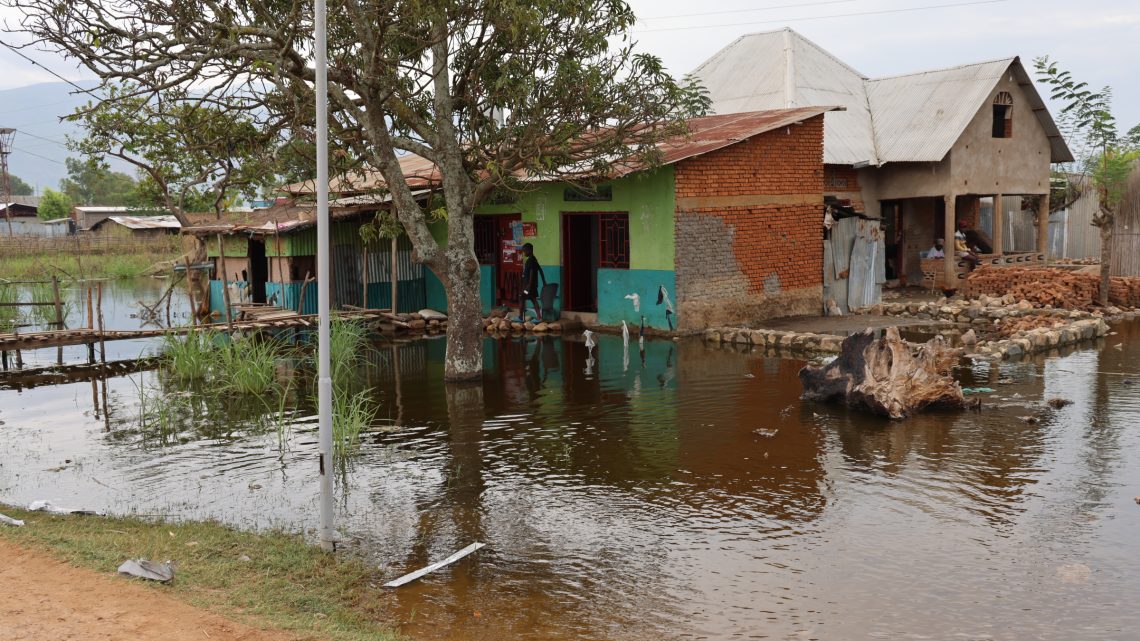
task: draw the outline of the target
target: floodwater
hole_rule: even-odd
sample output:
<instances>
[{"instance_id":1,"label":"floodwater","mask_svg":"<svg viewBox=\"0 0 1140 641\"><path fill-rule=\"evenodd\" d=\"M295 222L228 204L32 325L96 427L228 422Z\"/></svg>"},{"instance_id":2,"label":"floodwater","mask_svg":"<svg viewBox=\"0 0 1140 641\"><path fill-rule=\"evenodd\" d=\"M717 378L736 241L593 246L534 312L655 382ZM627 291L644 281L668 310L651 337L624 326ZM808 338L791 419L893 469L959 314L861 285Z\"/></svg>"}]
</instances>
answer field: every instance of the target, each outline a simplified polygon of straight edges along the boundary
<instances>
[{"instance_id":1,"label":"floodwater","mask_svg":"<svg viewBox=\"0 0 1140 641\"><path fill-rule=\"evenodd\" d=\"M626 356L620 336L601 336L592 356L575 337L487 341L484 383L450 390L440 383L444 341L375 342L357 378L381 408L377 424L338 477L338 525L344 548L366 557L387 581L479 540L487 547L447 569L390 592L382 607L410 638L458 640L811 639L1131 639L1140 625L1140 403L1140 323L1133 323L1097 344L1016 364L965 366L959 373L965 387L990 386L979 412L928 414L893 423L799 400L798 361L708 347L698 341L649 341L642 356L634 342ZM213 518L245 528L280 527L312 533L317 511L316 425L311 415L311 373L282 363L300 412L283 446L258 405L187 392L153 371L106 380L106 407L101 381L0 391L0 503L46 499L71 507L192 519ZM177 415L178 431L156 435L139 428L139 388ZM1074 401L1059 411L1044 407L1052 396Z\"/></svg>"}]
</instances>

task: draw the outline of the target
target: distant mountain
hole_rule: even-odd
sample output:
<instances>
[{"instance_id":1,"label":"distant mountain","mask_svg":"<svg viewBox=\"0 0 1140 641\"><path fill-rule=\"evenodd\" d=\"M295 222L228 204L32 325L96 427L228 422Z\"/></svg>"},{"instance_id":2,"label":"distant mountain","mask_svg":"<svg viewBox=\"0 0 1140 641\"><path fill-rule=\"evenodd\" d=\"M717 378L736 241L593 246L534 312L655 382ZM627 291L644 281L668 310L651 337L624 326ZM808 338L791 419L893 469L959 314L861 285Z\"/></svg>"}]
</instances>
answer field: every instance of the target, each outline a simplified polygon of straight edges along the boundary
<instances>
[{"instance_id":1,"label":"distant mountain","mask_svg":"<svg viewBox=\"0 0 1140 641\"><path fill-rule=\"evenodd\" d=\"M66 136L81 133L75 124L59 120L90 100L90 96L79 92L66 82L38 84L0 91L0 127L15 127L17 131L9 161L10 172L36 188L38 194L46 187L58 189L59 181L67 175L63 160L70 154L64 145ZM134 175L135 170L124 163L112 163L114 169ZM95 85L91 82L79 82L79 86L87 88Z\"/></svg>"}]
</instances>

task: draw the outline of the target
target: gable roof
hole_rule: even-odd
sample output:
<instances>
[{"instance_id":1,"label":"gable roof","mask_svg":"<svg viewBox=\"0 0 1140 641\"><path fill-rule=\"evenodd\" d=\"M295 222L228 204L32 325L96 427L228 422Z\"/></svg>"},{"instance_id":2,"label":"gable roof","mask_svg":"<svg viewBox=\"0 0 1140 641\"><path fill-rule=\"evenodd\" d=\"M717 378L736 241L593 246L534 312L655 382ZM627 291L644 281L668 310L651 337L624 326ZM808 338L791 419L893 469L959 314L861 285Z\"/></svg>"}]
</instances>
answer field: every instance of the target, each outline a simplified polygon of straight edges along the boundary
<instances>
[{"instance_id":1,"label":"gable roof","mask_svg":"<svg viewBox=\"0 0 1140 641\"><path fill-rule=\"evenodd\" d=\"M744 112L700 117L687 120L688 133L667 138L657 143L660 165L667 165L724 148L760 134L785 127L842 107L830 106L807 106L795 108ZM384 189L385 183L381 173L368 168L330 179L330 192L345 195L368 193ZM439 182L439 172L431 162L419 156L408 154L400 157L401 167L413 190L429 188ZM611 164L609 173L603 178L611 180L649 168L645 165L637 162ZM315 193L315 181L309 180L284 186L281 191L297 196ZM524 178L536 182L547 180L541 177Z\"/></svg>"},{"instance_id":2,"label":"gable roof","mask_svg":"<svg viewBox=\"0 0 1140 641\"><path fill-rule=\"evenodd\" d=\"M847 111L828 115L825 121L825 163L844 164L941 161L1008 70L1021 87L1050 142L1052 162L1072 161L1072 155L1018 57L876 79L868 78L800 34L788 28L742 36L693 71L709 91L716 112L816 104L844 105Z\"/></svg>"}]
</instances>

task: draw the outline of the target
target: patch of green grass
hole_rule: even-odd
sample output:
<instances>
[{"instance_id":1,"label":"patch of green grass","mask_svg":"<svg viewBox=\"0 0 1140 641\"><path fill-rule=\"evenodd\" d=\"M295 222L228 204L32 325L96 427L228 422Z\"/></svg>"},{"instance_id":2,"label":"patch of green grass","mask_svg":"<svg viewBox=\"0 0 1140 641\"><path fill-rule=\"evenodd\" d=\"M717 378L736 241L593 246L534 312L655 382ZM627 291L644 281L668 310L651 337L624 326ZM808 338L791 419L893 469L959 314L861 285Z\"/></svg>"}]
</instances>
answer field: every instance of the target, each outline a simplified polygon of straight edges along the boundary
<instances>
[{"instance_id":1,"label":"patch of green grass","mask_svg":"<svg viewBox=\"0 0 1140 641\"><path fill-rule=\"evenodd\" d=\"M55 298L54 289L51 283L41 282L26 286L25 300L29 302L53 302ZM44 325L56 322L56 312L54 306L37 305L29 307L29 320L37 324ZM65 299L61 296L60 310L63 324L68 323L70 316L75 310L75 304L70 300Z\"/></svg>"},{"instance_id":2,"label":"patch of green grass","mask_svg":"<svg viewBox=\"0 0 1140 641\"><path fill-rule=\"evenodd\" d=\"M168 334L164 337L161 358L167 370L178 379L183 381L204 380L209 373L211 366L218 361L219 335L216 331L203 331L201 332L192 332L184 336Z\"/></svg>"},{"instance_id":3,"label":"patch of green grass","mask_svg":"<svg viewBox=\"0 0 1140 641\"><path fill-rule=\"evenodd\" d=\"M365 393L354 394L343 388L337 388L334 384L332 416L334 447L334 459L345 461L348 455L354 453L359 448L360 434L370 427L377 414L377 404Z\"/></svg>"},{"instance_id":4,"label":"patch of green grass","mask_svg":"<svg viewBox=\"0 0 1140 641\"><path fill-rule=\"evenodd\" d=\"M149 267L159 262L172 260L178 256L178 252L156 252L152 253L91 255L58 254L25 256L0 256L0 275L11 280L27 280L42 279L54 274L65 278L84 279L111 278L131 278L143 275Z\"/></svg>"},{"instance_id":5,"label":"patch of green grass","mask_svg":"<svg viewBox=\"0 0 1140 641\"><path fill-rule=\"evenodd\" d=\"M367 346L367 329L361 324L351 321L333 317L330 324L330 367L334 385L342 386L351 381L352 375L357 366L363 361L363 354Z\"/></svg>"},{"instance_id":6,"label":"patch of green grass","mask_svg":"<svg viewBox=\"0 0 1140 641\"><path fill-rule=\"evenodd\" d=\"M129 518L48 515L3 507L4 514L27 522L26 527L0 529L0 536L23 546L44 550L68 562L103 573L113 573L123 560L136 557L177 561L176 579L169 585L146 583L149 587L214 612L252 624L301 633L303 638L318 638L336 641L391 641L399 637L385 622L385 613L395 597L380 586L379 572L359 560L324 552L297 536L278 532L259 534L243 532L212 522L174 524Z\"/></svg>"},{"instance_id":7,"label":"patch of green grass","mask_svg":"<svg viewBox=\"0 0 1140 641\"><path fill-rule=\"evenodd\" d=\"M20 316L19 307L4 305L0 305L0 331L10 332L13 328L20 320ZM18 301L19 293L17 286L5 283L0 283L0 303L14 303Z\"/></svg>"},{"instance_id":8,"label":"patch of green grass","mask_svg":"<svg viewBox=\"0 0 1140 641\"><path fill-rule=\"evenodd\" d=\"M240 394L250 394L260 396L272 391L277 385L275 374L275 365L280 351L279 344L272 340L260 340L255 337L235 337L227 347L211 352L218 355L214 371L214 375L221 388Z\"/></svg>"}]
</instances>

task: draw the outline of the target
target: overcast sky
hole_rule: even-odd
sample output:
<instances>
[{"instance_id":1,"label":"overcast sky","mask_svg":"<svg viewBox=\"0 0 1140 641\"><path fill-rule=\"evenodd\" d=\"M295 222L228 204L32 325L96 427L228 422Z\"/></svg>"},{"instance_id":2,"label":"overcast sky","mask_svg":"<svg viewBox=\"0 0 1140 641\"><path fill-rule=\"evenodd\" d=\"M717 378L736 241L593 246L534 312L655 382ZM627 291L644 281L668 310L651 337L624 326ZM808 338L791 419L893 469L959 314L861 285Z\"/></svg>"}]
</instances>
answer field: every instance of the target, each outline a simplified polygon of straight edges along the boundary
<instances>
[{"instance_id":1,"label":"overcast sky","mask_svg":"<svg viewBox=\"0 0 1140 641\"><path fill-rule=\"evenodd\" d=\"M642 50L659 55L676 75L686 73L740 35L791 26L867 76L890 75L1010 56L1020 55L1028 68L1035 56L1047 54L1094 87L1110 85L1115 89L1114 109L1123 131L1140 122L1140 0L993 0L968 3L964 0L726 0L713 3L696 3L689 0L629 0L641 20L634 34ZM5 50L0 50L0 89L56 80L51 75ZM71 79L83 76L56 57L40 55L35 57L49 68ZM15 15L5 7L0 13L10 24Z\"/></svg>"}]
</instances>

